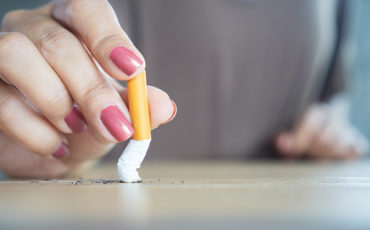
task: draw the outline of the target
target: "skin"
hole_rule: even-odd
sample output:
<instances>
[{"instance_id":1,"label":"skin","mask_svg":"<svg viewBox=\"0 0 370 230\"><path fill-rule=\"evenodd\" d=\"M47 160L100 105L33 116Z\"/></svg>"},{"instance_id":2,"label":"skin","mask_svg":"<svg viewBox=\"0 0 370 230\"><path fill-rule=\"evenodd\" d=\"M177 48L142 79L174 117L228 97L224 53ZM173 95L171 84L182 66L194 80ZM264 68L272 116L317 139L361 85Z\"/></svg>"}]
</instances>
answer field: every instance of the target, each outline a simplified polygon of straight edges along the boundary
<instances>
[{"instance_id":1,"label":"skin","mask_svg":"<svg viewBox=\"0 0 370 230\"><path fill-rule=\"evenodd\" d=\"M6 14L3 20L0 36L0 147L0 170L12 177L41 178L58 177L95 161L109 152L116 142L100 119L101 111L109 105L115 105L129 119L127 104L127 91L113 80L128 80L133 78L145 68L145 62L134 74L127 76L108 58L112 48L123 46L129 49L143 61L143 57L120 26L113 10L107 1L99 0L71 0L69 1L56 1L37 9L28 11L22 10L12 11ZM176 109L173 102L165 92L157 88L148 86L148 94L152 128L155 128L173 119ZM73 133L66 123L64 119L72 109L73 103L77 104L87 122L87 129L82 133ZM63 143L67 143L70 152L69 156L62 159L53 158L51 154Z\"/></svg>"},{"instance_id":2,"label":"skin","mask_svg":"<svg viewBox=\"0 0 370 230\"><path fill-rule=\"evenodd\" d=\"M123 46L129 49L143 61L144 58L121 28L113 10L106 0L60 0L33 10L19 10L9 12L3 19L0 37L0 155L0 170L12 177L33 178L51 178L60 176L92 163L109 152L117 141L109 133L100 120L100 112L109 105L116 105L129 118L127 104L127 90L113 80L128 80L134 77L145 68L145 63L131 76L125 75L108 57L114 47ZM293 130L281 133L276 139L276 147L284 157L297 158L305 155L317 159L347 159L357 157L364 153L359 143L347 136L338 135L337 128L331 121L334 113L328 113L327 108L321 107L317 109L309 109ZM172 120L176 113L176 106L166 93L156 87L148 87L148 93L152 127L155 128ZM71 110L74 103L78 105L87 122L88 130L76 135L66 124L64 119ZM50 156L62 142L66 142L71 154L63 160L57 159ZM348 143L339 149L337 144L342 142ZM347 127L342 127L341 132L346 132ZM313 115L321 119L311 119Z\"/></svg>"},{"instance_id":3,"label":"skin","mask_svg":"<svg viewBox=\"0 0 370 230\"><path fill-rule=\"evenodd\" d=\"M312 159L325 160L345 160L358 158L366 154L368 150L368 144L366 138L352 126L348 120L348 117L343 109L337 109L337 105L317 104L310 107L292 130L283 132L276 137L276 146L282 156L291 159L299 158L305 156Z\"/></svg>"}]
</instances>

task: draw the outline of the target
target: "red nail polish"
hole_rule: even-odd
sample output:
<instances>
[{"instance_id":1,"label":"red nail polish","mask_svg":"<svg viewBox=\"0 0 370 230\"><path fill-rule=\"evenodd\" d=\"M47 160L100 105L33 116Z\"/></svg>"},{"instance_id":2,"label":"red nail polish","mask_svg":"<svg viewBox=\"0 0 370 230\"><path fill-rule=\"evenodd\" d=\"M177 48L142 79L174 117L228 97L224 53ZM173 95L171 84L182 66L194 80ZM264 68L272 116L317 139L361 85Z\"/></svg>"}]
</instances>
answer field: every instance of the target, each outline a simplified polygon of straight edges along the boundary
<instances>
[{"instance_id":1,"label":"red nail polish","mask_svg":"<svg viewBox=\"0 0 370 230\"><path fill-rule=\"evenodd\" d=\"M129 76L136 72L139 67L143 64L143 61L138 57L130 50L122 46L113 49L110 54L110 59L114 62L116 66L122 70L127 76Z\"/></svg>"},{"instance_id":2,"label":"red nail polish","mask_svg":"<svg viewBox=\"0 0 370 230\"><path fill-rule=\"evenodd\" d=\"M85 131L87 127L85 118L84 117L80 110L79 110L77 106L73 106L73 107L70 113L64 119L69 128L75 133L81 133Z\"/></svg>"},{"instance_id":3,"label":"red nail polish","mask_svg":"<svg viewBox=\"0 0 370 230\"><path fill-rule=\"evenodd\" d=\"M52 155L54 157L58 159L61 159L67 156L69 152L69 150L66 144L63 142L60 146Z\"/></svg>"},{"instance_id":4,"label":"red nail polish","mask_svg":"<svg viewBox=\"0 0 370 230\"><path fill-rule=\"evenodd\" d=\"M130 138L134 132L133 128L131 124L125 117L121 111L115 106L108 106L108 107L104 109L101 113L101 120L107 129L115 139L117 139L119 142L124 141Z\"/></svg>"},{"instance_id":5,"label":"red nail polish","mask_svg":"<svg viewBox=\"0 0 370 230\"><path fill-rule=\"evenodd\" d=\"M166 122L162 123L163 124L161 125L166 124L173 120L177 113L177 107L174 101L172 99L171 101L174 109L172 114L168 120Z\"/></svg>"}]
</instances>

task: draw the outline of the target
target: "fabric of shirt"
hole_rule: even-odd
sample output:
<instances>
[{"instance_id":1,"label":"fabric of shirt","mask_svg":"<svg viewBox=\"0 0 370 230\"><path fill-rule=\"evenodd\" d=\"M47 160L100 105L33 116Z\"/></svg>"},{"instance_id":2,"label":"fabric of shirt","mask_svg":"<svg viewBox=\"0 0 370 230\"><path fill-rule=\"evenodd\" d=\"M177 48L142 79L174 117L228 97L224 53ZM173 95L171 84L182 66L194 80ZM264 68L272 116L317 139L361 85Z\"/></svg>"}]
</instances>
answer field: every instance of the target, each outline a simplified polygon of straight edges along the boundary
<instances>
[{"instance_id":1,"label":"fabric of shirt","mask_svg":"<svg viewBox=\"0 0 370 230\"><path fill-rule=\"evenodd\" d=\"M111 2L125 31L130 35L146 59L148 83L166 91L177 104L178 112L174 122L154 131L152 145L148 154L148 158L227 157L243 157L261 155L271 151L268 147L276 134L280 131L291 127L306 108L320 98L329 74L337 43L338 1L332 0L313 0L307 1L285 0L274 1L266 0L156 0L116 1ZM122 146L117 148L116 153L121 150Z\"/></svg>"}]
</instances>

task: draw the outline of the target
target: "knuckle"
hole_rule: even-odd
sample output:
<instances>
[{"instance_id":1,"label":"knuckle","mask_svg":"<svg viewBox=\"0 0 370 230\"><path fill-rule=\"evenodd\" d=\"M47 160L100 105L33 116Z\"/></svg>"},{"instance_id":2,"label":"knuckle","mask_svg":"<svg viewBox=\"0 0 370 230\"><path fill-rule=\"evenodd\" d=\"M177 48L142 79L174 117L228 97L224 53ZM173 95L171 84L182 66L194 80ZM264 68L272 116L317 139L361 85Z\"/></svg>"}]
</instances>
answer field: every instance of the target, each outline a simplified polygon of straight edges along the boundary
<instances>
[{"instance_id":1,"label":"knuckle","mask_svg":"<svg viewBox=\"0 0 370 230\"><path fill-rule=\"evenodd\" d=\"M90 105L96 103L97 100L100 100L105 97L101 96L107 93L106 92L110 89L108 84L106 83L104 79L95 79L97 80L90 81L87 83L82 92L82 100L85 105Z\"/></svg>"},{"instance_id":2,"label":"knuckle","mask_svg":"<svg viewBox=\"0 0 370 230\"><path fill-rule=\"evenodd\" d=\"M55 27L57 28L50 29L47 31L35 41L36 46L40 49L41 52L52 53L59 50L63 50L63 48L68 47L68 45L74 37L68 31L63 28Z\"/></svg>"},{"instance_id":3,"label":"knuckle","mask_svg":"<svg viewBox=\"0 0 370 230\"><path fill-rule=\"evenodd\" d=\"M9 27L11 27L11 25L15 23L19 20L22 19L25 14L29 12L26 10L14 10L6 13L3 17L2 22L2 26L4 30L8 30Z\"/></svg>"},{"instance_id":4,"label":"knuckle","mask_svg":"<svg viewBox=\"0 0 370 230\"><path fill-rule=\"evenodd\" d=\"M57 119L61 117L64 119L65 114L69 112L69 110L72 105L72 103L69 95L67 91L65 90L56 90L48 95L44 95L43 98L45 98L43 104L45 104L41 107L45 108L45 111L41 111L46 114L47 114L49 118L57 118Z\"/></svg>"},{"instance_id":5,"label":"knuckle","mask_svg":"<svg viewBox=\"0 0 370 230\"><path fill-rule=\"evenodd\" d=\"M30 42L29 41L28 38L24 35L20 33L16 32L8 32L4 33L1 33L0 36L0 54L7 55L13 50L14 50L14 46L15 47L19 48Z\"/></svg>"},{"instance_id":6,"label":"knuckle","mask_svg":"<svg viewBox=\"0 0 370 230\"><path fill-rule=\"evenodd\" d=\"M71 9L72 11L77 13L80 11L87 9L92 9L92 7L97 8L103 3L105 3L108 1L104 0L69 0L67 4L67 7Z\"/></svg>"}]
</instances>

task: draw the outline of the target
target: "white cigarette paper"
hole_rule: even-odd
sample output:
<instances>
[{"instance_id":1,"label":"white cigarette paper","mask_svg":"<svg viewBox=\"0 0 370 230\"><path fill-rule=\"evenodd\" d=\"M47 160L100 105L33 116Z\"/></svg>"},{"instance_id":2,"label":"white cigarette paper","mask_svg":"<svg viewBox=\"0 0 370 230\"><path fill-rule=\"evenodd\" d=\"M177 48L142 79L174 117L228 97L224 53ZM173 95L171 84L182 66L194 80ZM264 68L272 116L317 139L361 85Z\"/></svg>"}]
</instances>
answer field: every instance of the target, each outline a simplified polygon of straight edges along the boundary
<instances>
[{"instance_id":1,"label":"white cigarette paper","mask_svg":"<svg viewBox=\"0 0 370 230\"><path fill-rule=\"evenodd\" d=\"M145 157L151 141L151 139L145 140L133 140L131 139L119 159L117 165L118 174L121 181L129 183L141 182L142 181L137 171L138 168L140 168L142 162Z\"/></svg>"}]
</instances>

